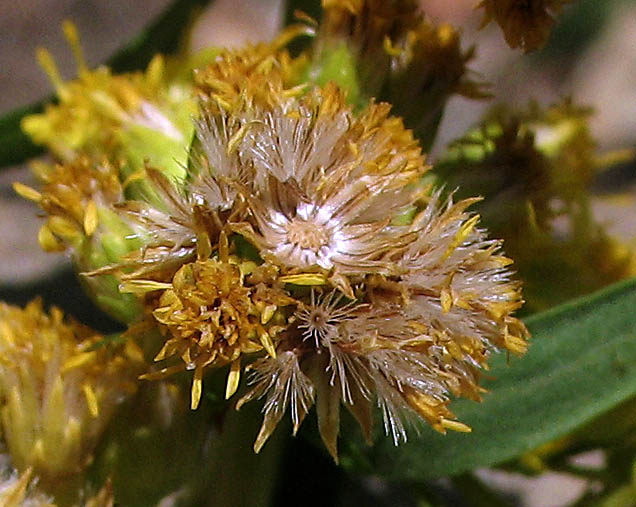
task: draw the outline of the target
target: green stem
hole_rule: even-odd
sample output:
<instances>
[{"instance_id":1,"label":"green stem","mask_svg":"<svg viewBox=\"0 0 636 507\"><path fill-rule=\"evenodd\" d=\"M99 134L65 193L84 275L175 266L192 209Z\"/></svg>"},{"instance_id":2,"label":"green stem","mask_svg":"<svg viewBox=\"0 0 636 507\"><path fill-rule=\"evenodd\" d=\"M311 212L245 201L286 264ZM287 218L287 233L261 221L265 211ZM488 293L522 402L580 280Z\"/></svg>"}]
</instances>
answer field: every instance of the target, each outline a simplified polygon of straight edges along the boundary
<instances>
[{"instance_id":1,"label":"green stem","mask_svg":"<svg viewBox=\"0 0 636 507\"><path fill-rule=\"evenodd\" d=\"M283 453L284 443L286 439L282 427L275 432L258 455L252 451L253 442L258 432L261 417L258 411L258 403L253 406L247 406L239 412L232 410L228 411L221 433L213 447L210 465L206 472L211 480L210 486L206 492L205 505L235 507L268 507L271 503Z\"/></svg>"},{"instance_id":2,"label":"green stem","mask_svg":"<svg viewBox=\"0 0 636 507\"><path fill-rule=\"evenodd\" d=\"M175 390L175 385L159 382L146 382L137 397L124 408L112 422L102 445L96 452L96 460L91 472L91 481L99 486L108 478L112 479L116 502L120 505L145 507L155 505L168 496L180 505L190 505L234 507L264 507L270 504L276 482L285 436L283 427L272 436L260 454L256 455L251 448L261 420L258 402L236 412L231 404L206 398L197 411L191 411L182 401L188 399L189 389Z\"/></svg>"}]
</instances>

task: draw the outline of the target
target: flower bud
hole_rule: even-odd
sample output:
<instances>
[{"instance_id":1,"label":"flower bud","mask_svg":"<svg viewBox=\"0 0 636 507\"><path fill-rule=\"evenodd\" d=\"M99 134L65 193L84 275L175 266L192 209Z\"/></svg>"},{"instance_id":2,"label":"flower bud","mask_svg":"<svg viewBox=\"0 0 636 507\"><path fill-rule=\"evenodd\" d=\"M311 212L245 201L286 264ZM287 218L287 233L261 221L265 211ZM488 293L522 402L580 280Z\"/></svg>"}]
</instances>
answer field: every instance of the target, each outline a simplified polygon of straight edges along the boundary
<instances>
[{"instance_id":1,"label":"flower bud","mask_svg":"<svg viewBox=\"0 0 636 507\"><path fill-rule=\"evenodd\" d=\"M448 24L435 25L418 10L418 3L410 0L393 0L386 2L375 0L360 0L345 2L323 1L325 12L305 75L307 80L322 85L329 81L337 83L348 95L348 102L362 108L371 98L390 102L396 115L402 116L407 127L413 129L425 149L430 147L435 137L446 102L451 95L456 94L475 99L487 97L482 84L471 80L466 65L473 57L474 49L462 50L458 31Z\"/></svg>"},{"instance_id":2,"label":"flower bud","mask_svg":"<svg viewBox=\"0 0 636 507\"><path fill-rule=\"evenodd\" d=\"M118 170L105 160L98 164L87 157L80 157L64 164L35 163L34 167L37 177L43 184L39 191L18 183L13 186L20 195L37 203L48 214L38 236L41 247L46 251L69 251L79 272L94 271L121 261L126 254L142 246L143 230L135 229L110 208L113 204L123 199L123 190L118 178ZM126 323L136 320L139 314L140 308L135 299L129 295L121 294L118 289L118 282L111 275L105 274L98 277L84 278L90 294L101 308L116 319Z\"/></svg>"},{"instance_id":3,"label":"flower bud","mask_svg":"<svg viewBox=\"0 0 636 507\"><path fill-rule=\"evenodd\" d=\"M482 0L477 7L484 9L484 16L482 22L482 28L494 20L500 27L509 46L513 48L521 48L526 52L542 48L547 42L554 24L556 15L560 13L564 6L573 0L522 0Z\"/></svg>"},{"instance_id":4,"label":"flower bud","mask_svg":"<svg viewBox=\"0 0 636 507\"><path fill-rule=\"evenodd\" d=\"M175 66L168 68L163 57L157 54L144 72L113 74L107 66L89 70L84 63L75 27L68 22L63 27L78 62L78 78L68 82L63 82L52 56L44 49L38 50L38 59L55 86L59 103L46 106L44 113L24 117L22 127L35 143L45 145L60 161L69 162L81 154L99 159L108 158L118 165L122 181L130 180L126 190L129 196L153 198L149 187L142 182L145 164L151 164L175 180L184 179L189 147L194 131L191 117L196 114L196 106L192 96L191 82L181 78L182 68Z\"/></svg>"}]
</instances>

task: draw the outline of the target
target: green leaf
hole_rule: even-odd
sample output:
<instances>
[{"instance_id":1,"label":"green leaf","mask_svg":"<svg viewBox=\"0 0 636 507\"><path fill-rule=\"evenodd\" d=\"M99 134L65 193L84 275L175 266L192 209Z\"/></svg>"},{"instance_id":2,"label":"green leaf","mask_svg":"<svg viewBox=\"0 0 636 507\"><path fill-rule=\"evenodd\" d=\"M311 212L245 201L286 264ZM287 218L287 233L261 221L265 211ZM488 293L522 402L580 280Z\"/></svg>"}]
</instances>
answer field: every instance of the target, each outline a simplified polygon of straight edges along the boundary
<instances>
[{"instance_id":1,"label":"green leaf","mask_svg":"<svg viewBox=\"0 0 636 507\"><path fill-rule=\"evenodd\" d=\"M105 62L116 72L125 72L145 68L156 53L172 53L176 51L183 40L185 32L190 28L194 15L213 0L176 0L168 8L135 38ZM31 157L37 156L43 152L43 148L34 144L27 135L20 130L20 122L24 116L41 112L46 103L54 102L55 98L51 96L43 100L27 106L15 109L4 115L0 118L0 167L17 164Z\"/></svg>"},{"instance_id":2,"label":"green leaf","mask_svg":"<svg viewBox=\"0 0 636 507\"><path fill-rule=\"evenodd\" d=\"M30 138L23 133L20 128L20 122L24 116L41 112L43 107L43 101L29 106L14 109L0 118L0 167L18 164L28 158L36 156L44 152L43 148L38 146L31 142Z\"/></svg>"},{"instance_id":3,"label":"green leaf","mask_svg":"<svg viewBox=\"0 0 636 507\"><path fill-rule=\"evenodd\" d=\"M286 9L284 19L284 26L297 23L296 12L301 12L307 15L317 21L320 21L322 17L322 10L320 0L287 0L286 5ZM304 37L293 40L286 48L294 55L298 55L310 45L311 38L306 38Z\"/></svg>"},{"instance_id":4,"label":"green leaf","mask_svg":"<svg viewBox=\"0 0 636 507\"><path fill-rule=\"evenodd\" d=\"M415 436L405 445L395 448L389 438L380 438L370 452L370 464L375 472L389 478L415 481L459 473L504 462L549 441L562 437L614 407L636 395L636 279L632 279L527 319L526 323L534 336L529 351L525 357L508 361L504 353L494 357L484 385L489 390L482 403L460 400L450 406L460 420L473 428L472 434L452 433L441 436L426 426L419 437ZM360 453L360 448L353 443L348 450L345 443L342 463L359 463L361 459L346 460L347 453Z\"/></svg>"},{"instance_id":5,"label":"green leaf","mask_svg":"<svg viewBox=\"0 0 636 507\"><path fill-rule=\"evenodd\" d=\"M360 93L359 78L356 67L356 58L347 44L340 44L332 45L323 49L320 54L314 56L310 64L305 71L305 75L301 77L300 82L312 82L320 86L324 86L327 82L335 82L346 94L348 103L357 106L364 106L368 100L361 100Z\"/></svg>"},{"instance_id":6,"label":"green leaf","mask_svg":"<svg viewBox=\"0 0 636 507\"><path fill-rule=\"evenodd\" d=\"M109 59L106 63L116 72L123 72L145 68L156 53L170 54L179 49L179 44L183 42L184 35L190 27L196 13L208 5L213 0L175 0L158 18L139 35Z\"/></svg>"}]
</instances>

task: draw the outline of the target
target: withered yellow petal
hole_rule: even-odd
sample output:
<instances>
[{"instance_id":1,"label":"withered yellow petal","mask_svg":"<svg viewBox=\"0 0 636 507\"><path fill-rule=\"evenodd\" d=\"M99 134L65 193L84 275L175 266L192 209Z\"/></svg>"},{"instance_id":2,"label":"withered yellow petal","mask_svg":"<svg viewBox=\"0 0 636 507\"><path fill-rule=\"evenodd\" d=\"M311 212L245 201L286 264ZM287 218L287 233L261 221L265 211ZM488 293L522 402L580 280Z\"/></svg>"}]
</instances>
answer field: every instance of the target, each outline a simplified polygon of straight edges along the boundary
<instances>
[{"instance_id":1,"label":"withered yellow petal","mask_svg":"<svg viewBox=\"0 0 636 507\"><path fill-rule=\"evenodd\" d=\"M99 409L98 404L97 397L94 390L90 384L86 383L82 385L82 390L84 394L90 414L94 417L97 417L99 414Z\"/></svg>"},{"instance_id":2,"label":"withered yellow petal","mask_svg":"<svg viewBox=\"0 0 636 507\"><path fill-rule=\"evenodd\" d=\"M13 187L14 191L22 197L35 202L39 202L42 198L42 194L36 190L30 187L19 182L14 182Z\"/></svg>"},{"instance_id":3,"label":"withered yellow petal","mask_svg":"<svg viewBox=\"0 0 636 507\"><path fill-rule=\"evenodd\" d=\"M241 366L240 359L237 359L232 362L230 367L230 371L228 375L226 389L225 398L228 399L235 393L238 388L239 383L240 379Z\"/></svg>"},{"instance_id":4,"label":"withered yellow petal","mask_svg":"<svg viewBox=\"0 0 636 507\"><path fill-rule=\"evenodd\" d=\"M98 216L96 204L93 200L90 200L87 206L84 214L84 218L83 225L86 236L92 236L96 229L98 224Z\"/></svg>"},{"instance_id":5,"label":"withered yellow petal","mask_svg":"<svg viewBox=\"0 0 636 507\"><path fill-rule=\"evenodd\" d=\"M323 285L326 283L327 279L325 275L318 273L302 273L304 274L289 275L278 278L282 283L289 283L297 285Z\"/></svg>"}]
</instances>

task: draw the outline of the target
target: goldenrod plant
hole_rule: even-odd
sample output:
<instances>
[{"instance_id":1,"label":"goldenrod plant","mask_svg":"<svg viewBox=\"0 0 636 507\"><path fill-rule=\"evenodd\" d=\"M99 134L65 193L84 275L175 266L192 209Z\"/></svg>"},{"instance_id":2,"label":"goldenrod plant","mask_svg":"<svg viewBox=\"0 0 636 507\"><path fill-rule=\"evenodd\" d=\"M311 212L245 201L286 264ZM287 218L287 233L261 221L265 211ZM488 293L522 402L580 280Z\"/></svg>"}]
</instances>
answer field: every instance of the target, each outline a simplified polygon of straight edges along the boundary
<instances>
[{"instance_id":1,"label":"goldenrod plant","mask_svg":"<svg viewBox=\"0 0 636 507\"><path fill-rule=\"evenodd\" d=\"M289 477L311 476L326 465L332 477L350 477L340 503L365 495L362 474L405 485L414 505L454 505L430 481L447 476L467 506L476 491L492 505L506 504L469 472L504 463L518 470L548 469L584 443L597 418L630 402L636 393L635 321L627 311L636 299L635 284L629 280L579 300L569 300L635 274L634 254L593 220L588 189L598 169L621 157L599 155L587 124L589 110L569 102L520 110L502 104L434 159L428 155L449 98L492 99L486 80L469 69L477 46L464 47L460 28L434 22L413 0L322 0L323 15L316 20L301 12L274 40L241 48L151 54L154 39L162 50L167 19L179 10L184 26L197 2L179 1L114 62L126 71L86 67L76 26L67 21L62 27L77 61L77 78L64 80L46 49L36 55L55 87L56 100L34 114L18 114L23 132L51 156L30 162L39 185L14 184L15 192L38 205L44 218L37 240L45 251L69 255L90 301L117 322L114 334L97 332L38 299L23 308L3 303L0 307L0 409L6 463L0 493L4 505L277 505L289 500ZM483 24L496 20L510 45L530 52L544 45L565 2L481 1ZM633 485L625 475L605 481L593 499L626 494ZM615 430L626 439L620 471L636 457L631 424ZM555 220L566 217L567 232L555 231ZM140 65L138 71L122 64L122 57Z\"/></svg>"}]
</instances>

